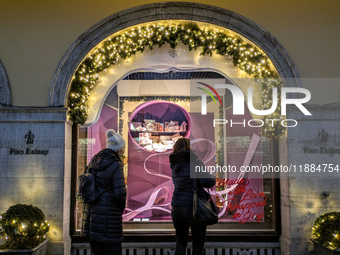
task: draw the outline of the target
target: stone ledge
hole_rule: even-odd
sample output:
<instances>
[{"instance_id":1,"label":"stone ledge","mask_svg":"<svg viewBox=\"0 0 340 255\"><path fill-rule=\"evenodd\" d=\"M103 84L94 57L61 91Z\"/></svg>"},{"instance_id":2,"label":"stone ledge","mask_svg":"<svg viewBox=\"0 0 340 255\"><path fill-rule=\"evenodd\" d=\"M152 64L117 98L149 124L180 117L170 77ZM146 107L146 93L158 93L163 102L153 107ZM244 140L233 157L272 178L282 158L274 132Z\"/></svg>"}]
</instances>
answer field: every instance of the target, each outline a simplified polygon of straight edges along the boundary
<instances>
[{"instance_id":1,"label":"stone ledge","mask_svg":"<svg viewBox=\"0 0 340 255\"><path fill-rule=\"evenodd\" d=\"M47 244L47 253L45 254L52 255L58 255L63 254L67 255L70 253L66 253L65 250L65 244L62 242L58 242L53 240L49 240L51 241Z\"/></svg>"},{"instance_id":2,"label":"stone ledge","mask_svg":"<svg viewBox=\"0 0 340 255\"><path fill-rule=\"evenodd\" d=\"M0 113L3 112L28 112L32 113L43 112L67 112L69 108L65 107L43 107L39 108L29 107L7 107L5 108L0 108Z\"/></svg>"},{"instance_id":3,"label":"stone ledge","mask_svg":"<svg viewBox=\"0 0 340 255\"><path fill-rule=\"evenodd\" d=\"M69 109L65 107L61 108L27 108L11 107L9 108L0 108L0 122L5 123L27 123L31 122L38 123L52 123L69 122L67 114Z\"/></svg>"},{"instance_id":4,"label":"stone ledge","mask_svg":"<svg viewBox=\"0 0 340 255\"><path fill-rule=\"evenodd\" d=\"M304 106L312 115L313 116L308 116L303 114L296 106L291 105L287 106L287 119L294 119L298 121L340 121L340 103L333 103L335 104L319 105L304 105Z\"/></svg>"}]
</instances>

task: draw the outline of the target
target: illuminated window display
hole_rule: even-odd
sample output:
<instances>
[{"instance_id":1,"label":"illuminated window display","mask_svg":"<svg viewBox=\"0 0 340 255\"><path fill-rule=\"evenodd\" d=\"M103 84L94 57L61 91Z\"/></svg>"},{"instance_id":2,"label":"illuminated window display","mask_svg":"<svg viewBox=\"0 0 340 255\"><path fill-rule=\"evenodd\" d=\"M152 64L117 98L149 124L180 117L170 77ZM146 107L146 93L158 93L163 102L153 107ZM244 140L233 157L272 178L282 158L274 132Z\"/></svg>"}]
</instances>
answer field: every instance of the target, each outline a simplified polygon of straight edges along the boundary
<instances>
[{"instance_id":1,"label":"illuminated window display","mask_svg":"<svg viewBox=\"0 0 340 255\"><path fill-rule=\"evenodd\" d=\"M127 187L127 206L123 215L124 229L125 233L158 233L169 234L174 233L171 217L171 200L174 186L172 182L169 158L174 142L180 137L190 138L193 148L199 157L209 169L214 171L216 175L216 186L210 192L219 210L219 223L208 228L208 234L215 235L226 233L240 233L254 232L276 234L275 205L276 188L271 174L264 175L260 172L247 171L240 173L235 169L254 169L258 166L272 163L272 144L270 139L261 135L261 128L245 127L240 124L232 126L228 125L217 125L215 129L210 126L214 119L232 119L236 123L241 123L245 117L247 122L252 118L245 103L246 114L239 120L231 114L232 108L227 107L230 103L216 107L213 101L208 101L207 114L203 115L197 109L201 106L201 97L171 96L154 96L132 97L119 96L116 89L112 91L117 94L115 104L109 99L105 102L97 122L93 126L80 128L78 158L78 175L82 173L84 167L96 153L106 146L105 139L105 133L107 129L112 128L120 132L127 143L126 153L123 157L125 178ZM78 230L81 214L81 205L77 205L76 224ZM220 96L223 102L226 96L223 92Z\"/></svg>"},{"instance_id":2,"label":"illuminated window display","mask_svg":"<svg viewBox=\"0 0 340 255\"><path fill-rule=\"evenodd\" d=\"M163 101L156 101L152 100L141 105L134 110L131 116L128 140L128 163L127 186L128 191L127 200L127 211L123 216L124 221L134 220L139 221L171 220L170 215L171 209L170 204L173 191L173 184L171 178L171 171L168 158L174 143L180 137L189 137L190 133L190 116L186 110L174 103Z\"/></svg>"}]
</instances>

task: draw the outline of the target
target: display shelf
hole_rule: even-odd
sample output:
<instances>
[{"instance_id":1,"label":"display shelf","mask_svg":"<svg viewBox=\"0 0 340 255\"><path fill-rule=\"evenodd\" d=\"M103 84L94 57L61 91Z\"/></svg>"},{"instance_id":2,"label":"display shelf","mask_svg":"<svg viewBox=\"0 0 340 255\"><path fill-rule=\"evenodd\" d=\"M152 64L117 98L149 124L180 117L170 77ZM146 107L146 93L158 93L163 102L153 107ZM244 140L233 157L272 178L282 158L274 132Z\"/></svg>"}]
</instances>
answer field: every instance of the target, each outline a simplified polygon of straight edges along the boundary
<instances>
[{"instance_id":1,"label":"display shelf","mask_svg":"<svg viewBox=\"0 0 340 255\"><path fill-rule=\"evenodd\" d=\"M129 137L131 138L131 142L147 152L161 152L171 150L175 141L180 137L184 137L188 138L190 135L190 116L187 111L175 103L163 101L149 101L137 107L131 114L131 116L128 122L129 130Z\"/></svg>"}]
</instances>

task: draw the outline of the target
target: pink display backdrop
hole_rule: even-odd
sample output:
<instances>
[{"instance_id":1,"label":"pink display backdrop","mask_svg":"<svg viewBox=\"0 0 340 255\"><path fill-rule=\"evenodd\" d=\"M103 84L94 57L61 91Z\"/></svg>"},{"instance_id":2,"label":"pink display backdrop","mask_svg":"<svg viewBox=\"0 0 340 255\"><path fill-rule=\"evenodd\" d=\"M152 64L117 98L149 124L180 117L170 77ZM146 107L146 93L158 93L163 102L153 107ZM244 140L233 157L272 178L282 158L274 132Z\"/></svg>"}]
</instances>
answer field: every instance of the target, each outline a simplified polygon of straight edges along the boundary
<instances>
[{"instance_id":1,"label":"pink display backdrop","mask_svg":"<svg viewBox=\"0 0 340 255\"><path fill-rule=\"evenodd\" d=\"M171 221L171 200L174 186L171 177L171 170L169 164L169 155L172 151L160 153L146 151L135 141L129 132L128 141L128 148L127 207L123 216L124 221L136 219L147 219L151 221ZM189 113L176 104L168 102L150 101L138 107L131 115L131 120L139 121L143 118L159 118L159 121L186 120L188 124L188 131L185 136L190 138L193 148L207 166L215 166L215 161L214 130L211 125L214 117L212 113L205 115L198 113ZM264 206L256 206L248 210L242 209L242 205L263 202L265 198L261 196L255 196L250 194L260 194L263 190L263 181L261 173L247 173L242 175L247 184L243 190L235 193L240 185L229 185L222 191L211 190L212 198L221 198L223 202L219 215L221 221L250 221L263 221ZM261 128L245 127L238 125L231 127L227 123L225 147L227 151L227 163L238 168L244 165L257 165L262 164ZM118 130L118 111L104 105L98 123L88 128L88 162L97 153L106 146L105 132L109 129ZM253 119L245 106L246 112L244 116L238 116L232 115L232 110L226 111L226 117L227 121L241 122ZM240 173L228 173L227 180L235 180L240 177ZM240 140L248 141L245 146L240 146ZM237 205L232 208L231 203Z\"/></svg>"},{"instance_id":2,"label":"pink display backdrop","mask_svg":"<svg viewBox=\"0 0 340 255\"><path fill-rule=\"evenodd\" d=\"M112 129L116 131L117 133L118 129L118 111L112 108L105 105L104 104L99 118L96 124L88 128L88 148L87 155L88 155L87 159L88 163L89 163L93 156L103 149L106 148L106 138L105 134L108 129Z\"/></svg>"},{"instance_id":3,"label":"pink display backdrop","mask_svg":"<svg viewBox=\"0 0 340 255\"><path fill-rule=\"evenodd\" d=\"M128 149L128 169L127 188L128 192L127 197L127 207L126 212L123 216L123 221L139 218L153 220L171 220L171 200L174 187L171 176L171 170L169 164L169 155L172 151L159 153L146 151L137 143L129 132ZM146 119L155 119L159 122L163 123L166 121L179 121L179 124L186 120L188 132L181 134L189 137L192 125L190 116L186 110L174 103L162 101L151 101L141 105L135 109L131 116L130 121L142 122Z\"/></svg>"},{"instance_id":4,"label":"pink display backdrop","mask_svg":"<svg viewBox=\"0 0 340 255\"><path fill-rule=\"evenodd\" d=\"M146 218L150 220L165 221L171 221L171 200L174 187L171 176L171 169L169 163L169 155L172 151L161 153L149 152L143 149L129 136L128 181L127 189L128 189L127 207L126 212L123 216L123 220L126 221L136 218ZM212 123L213 119L213 114L209 113L204 117L199 113L193 113L189 115L191 120L190 138L194 143L193 147L198 155L202 158L207 158L205 165L214 165L215 160L214 157L204 157L210 154L214 149L207 141L214 141L214 130L206 123Z\"/></svg>"},{"instance_id":5,"label":"pink display backdrop","mask_svg":"<svg viewBox=\"0 0 340 255\"><path fill-rule=\"evenodd\" d=\"M227 151L227 164L234 166L238 169L243 166L247 157L251 157L251 161L248 165L259 165L263 163L262 159L261 128L248 127L247 123L252 117L245 103L245 114L241 116L232 114L232 109L226 111L226 120L228 120L228 124L226 126L226 132L227 142L224 144ZM263 221L264 211L263 202L265 198L259 195L263 190L263 178L262 173L245 173L243 176L245 185L243 189L238 188L230 189L230 185L227 187L231 190L227 197L229 199L224 204L226 207L226 211L220 219L231 219L239 221L242 223L245 221ZM240 177L240 173L231 173L227 176L229 180L235 180ZM245 121L245 127L241 124L230 125L231 120L235 123L241 123ZM246 141L256 141L256 144L252 144ZM260 206L255 206L254 203ZM253 206L251 209L247 208Z\"/></svg>"}]
</instances>

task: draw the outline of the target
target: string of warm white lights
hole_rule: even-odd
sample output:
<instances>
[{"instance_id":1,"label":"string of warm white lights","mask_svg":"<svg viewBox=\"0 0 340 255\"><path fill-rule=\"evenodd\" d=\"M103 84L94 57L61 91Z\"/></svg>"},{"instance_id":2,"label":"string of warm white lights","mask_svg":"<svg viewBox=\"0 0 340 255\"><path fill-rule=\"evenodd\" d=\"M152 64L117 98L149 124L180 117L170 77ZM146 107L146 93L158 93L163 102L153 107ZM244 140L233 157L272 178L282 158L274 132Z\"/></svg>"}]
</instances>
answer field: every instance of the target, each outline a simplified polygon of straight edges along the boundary
<instances>
[{"instance_id":1,"label":"string of warm white lights","mask_svg":"<svg viewBox=\"0 0 340 255\"><path fill-rule=\"evenodd\" d=\"M44 220L44 216L40 209L36 208L36 207L18 204L14 206L10 207L8 211L4 211L0 216L0 235L5 237L6 242L0 245L0 249L29 249L34 247L45 240L46 240L46 233L49 231L50 225L47 220Z\"/></svg>"},{"instance_id":2,"label":"string of warm white lights","mask_svg":"<svg viewBox=\"0 0 340 255\"><path fill-rule=\"evenodd\" d=\"M261 109L266 109L270 108L272 101L272 87L282 87L276 80L277 74L270 69L270 61L266 55L255 47L239 38L229 35L225 32L200 27L196 24L162 25L155 24L141 27L135 27L123 31L118 35L109 38L103 42L102 46L98 49L81 63L73 78L71 85L71 90L69 98L69 110L70 119L76 123L84 124L87 118L87 102L89 98L91 90L96 86L96 82L100 77L100 73L107 70L107 68L117 63L122 59L129 58L138 52L142 52L147 48L153 49L157 44L160 47L166 43L170 44L170 48L175 48L180 41L191 50L198 50L200 55L210 55L215 54L232 57L234 65L238 67L250 76L258 78L259 90L261 94ZM270 125L266 119L280 119L279 115L280 107L270 116L264 116L264 133L268 136L275 136L283 134L285 129L278 121ZM280 97L278 93L279 101Z\"/></svg>"}]
</instances>

